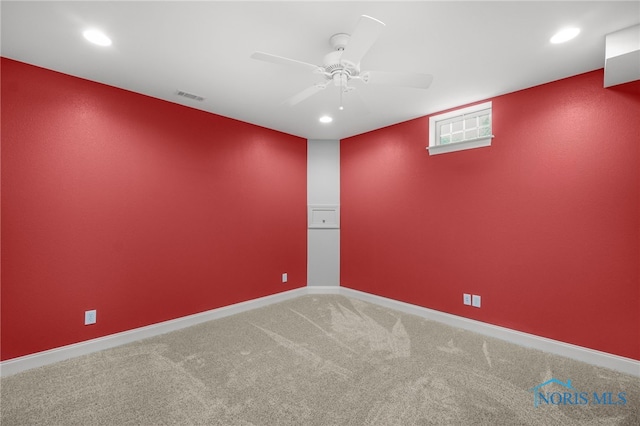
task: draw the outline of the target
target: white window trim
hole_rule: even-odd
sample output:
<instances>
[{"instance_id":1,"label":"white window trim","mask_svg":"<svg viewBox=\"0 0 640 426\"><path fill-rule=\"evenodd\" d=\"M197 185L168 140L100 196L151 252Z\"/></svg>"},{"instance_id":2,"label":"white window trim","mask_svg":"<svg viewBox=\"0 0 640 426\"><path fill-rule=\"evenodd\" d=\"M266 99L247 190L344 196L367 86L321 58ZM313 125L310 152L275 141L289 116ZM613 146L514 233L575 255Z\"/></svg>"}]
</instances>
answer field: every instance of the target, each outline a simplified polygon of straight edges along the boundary
<instances>
[{"instance_id":1,"label":"white window trim","mask_svg":"<svg viewBox=\"0 0 640 426\"><path fill-rule=\"evenodd\" d=\"M426 149L429 151L429 155L434 155L470 149L490 146L492 141L493 135L467 140L440 145L436 143L436 126L438 122L452 118L486 109L492 109L492 101L487 102L455 110L445 113L429 117L429 145Z\"/></svg>"}]
</instances>

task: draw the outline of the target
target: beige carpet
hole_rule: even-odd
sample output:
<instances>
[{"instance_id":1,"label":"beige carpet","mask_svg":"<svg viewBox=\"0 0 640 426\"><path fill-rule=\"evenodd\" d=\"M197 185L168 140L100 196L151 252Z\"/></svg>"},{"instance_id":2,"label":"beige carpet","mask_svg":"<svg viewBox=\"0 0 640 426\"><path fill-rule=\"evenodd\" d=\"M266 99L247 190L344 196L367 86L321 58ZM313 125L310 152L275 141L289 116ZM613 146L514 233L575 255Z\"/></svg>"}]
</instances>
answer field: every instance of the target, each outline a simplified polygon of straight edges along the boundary
<instances>
[{"instance_id":1,"label":"beige carpet","mask_svg":"<svg viewBox=\"0 0 640 426\"><path fill-rule=\"evenodd\" d=\"M341 296L324 295L303 297L146 340L10 376L1 380L1 425L191 425L573 425L640 425L640 379L522 347ZM539 390L550 400L534 406L534 387L552 379L566 384L550 383Z\"/></svg>"}]
</instances>

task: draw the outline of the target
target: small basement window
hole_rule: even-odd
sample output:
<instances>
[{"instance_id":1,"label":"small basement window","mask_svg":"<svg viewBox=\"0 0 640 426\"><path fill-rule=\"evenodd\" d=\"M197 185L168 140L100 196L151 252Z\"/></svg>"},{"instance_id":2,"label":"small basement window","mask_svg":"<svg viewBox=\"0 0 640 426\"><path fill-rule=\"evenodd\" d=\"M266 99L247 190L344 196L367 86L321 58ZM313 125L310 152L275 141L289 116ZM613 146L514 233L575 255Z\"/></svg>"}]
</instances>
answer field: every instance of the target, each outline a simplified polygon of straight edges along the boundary
<instances>
[{"instance_id":1,"label":"small basement window","mask_svg":"<svg viewBox=\"0 0 640 426\"><path fill-rule=\"evenodd\" d=\"M429 145L427 149L430 155L433 155L469 149L490 146L492 137L492 102L488 102L429 117Z\"/></svg>"}]
</instances>

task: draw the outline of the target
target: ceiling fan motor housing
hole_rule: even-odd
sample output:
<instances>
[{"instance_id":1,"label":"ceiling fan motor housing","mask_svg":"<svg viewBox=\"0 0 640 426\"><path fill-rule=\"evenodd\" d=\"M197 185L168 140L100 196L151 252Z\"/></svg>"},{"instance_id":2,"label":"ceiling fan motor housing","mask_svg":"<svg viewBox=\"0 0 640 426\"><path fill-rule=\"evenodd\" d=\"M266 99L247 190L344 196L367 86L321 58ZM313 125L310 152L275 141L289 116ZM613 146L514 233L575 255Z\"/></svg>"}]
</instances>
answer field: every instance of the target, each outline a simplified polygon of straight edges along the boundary
<instances>
[{"instance_id":1,"label":"ceiling fan motor housing","mask_svg":"<svg viewBox=\"0 0 640 426\"><path fill-rule=\"evenodd\" d=\"M356 66L348 66L342 63L341 59L344 49L349 41L351 35L344 33L333 34L329 41L334 49L335 50L325 55L323 62L326 78L332 80L336 86L343 86L353 77L357 76L359 71Z\"/></svg>"}]
</instances>

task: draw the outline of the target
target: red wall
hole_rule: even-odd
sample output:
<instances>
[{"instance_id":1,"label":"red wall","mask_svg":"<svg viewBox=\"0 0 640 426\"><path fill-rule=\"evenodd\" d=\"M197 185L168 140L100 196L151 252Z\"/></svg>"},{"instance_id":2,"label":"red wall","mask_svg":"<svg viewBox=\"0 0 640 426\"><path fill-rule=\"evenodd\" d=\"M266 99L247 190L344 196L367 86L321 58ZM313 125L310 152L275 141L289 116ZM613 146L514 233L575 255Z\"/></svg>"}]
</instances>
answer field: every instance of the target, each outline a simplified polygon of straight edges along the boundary
<instances>
[{"instance_id":1,"label":"red wall","mask_svg":"<svg viewBox=\"0 0 640 426\"><path fill-rule=\"evenodd\" d=\"M434 156L428 156L428 116L341 141L341 285L476 320L640 360L640 208L640 81L604 90L601 70L493 98L493 141L492 147ZM462 305L462 292L482 295L481 309Z\"/></svg>"},{"instance_id":2,"label":"red wall","mask_svg":"<svg viewBox=\"0 0 640 426\"><path fill-rule=\"evenodd\" d=\"M304 139L2 58L2 221L1 356L3 360L163 321L306 285L306 143ZM84 310L97 309L97 325L83 326ZM288 272L289 283L281 284L282 272Z\"/></svg>"}]
</instances>

